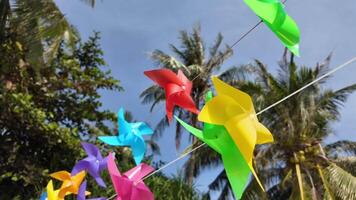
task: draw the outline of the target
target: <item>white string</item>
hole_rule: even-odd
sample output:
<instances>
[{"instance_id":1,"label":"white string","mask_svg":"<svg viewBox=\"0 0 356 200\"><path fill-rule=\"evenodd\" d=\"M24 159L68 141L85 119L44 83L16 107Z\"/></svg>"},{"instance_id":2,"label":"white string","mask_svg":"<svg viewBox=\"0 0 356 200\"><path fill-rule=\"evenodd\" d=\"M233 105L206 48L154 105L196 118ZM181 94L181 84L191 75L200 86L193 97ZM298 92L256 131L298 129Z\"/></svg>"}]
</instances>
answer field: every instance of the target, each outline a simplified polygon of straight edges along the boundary
<instances>
[{"instance_id":1,"label":"white string","mask_svg":"<svg viewBox=\"0 0 356 200\"><path fill-rule=\"evenodd\" d=\"M256 116L257 116L265 112L283 102L300 92L312 85L327 77L341 69L356 61L356 56L346 62L340 65L314 80L297 90L285 97L269 106L262 110L257 113ZM153 172L142 179L142 181L150 177L166 168L171 165L180 160L186 156L206 145L206 143L204 143L200 145L185 153L181 155L177 158L171 161ZM109 198L107 199L110 200L116 196L116 194Z\"/></svg>"},{"instance_id":2,"label":"white string","mask_svg":"<svg viewBox=\"0 0 356 200\"><path fill-rule=\"evenodd\" d=\"M257 116L281 103L286 100L298 93L310 86L321 80L326 77L329 76L337 71L354 62L355 60L356 62L356 56L351 59L335 68L327 73L321 76L304 86L297 90L280 100L262 110L256 114Z\"/></svg>"}]
</instances>

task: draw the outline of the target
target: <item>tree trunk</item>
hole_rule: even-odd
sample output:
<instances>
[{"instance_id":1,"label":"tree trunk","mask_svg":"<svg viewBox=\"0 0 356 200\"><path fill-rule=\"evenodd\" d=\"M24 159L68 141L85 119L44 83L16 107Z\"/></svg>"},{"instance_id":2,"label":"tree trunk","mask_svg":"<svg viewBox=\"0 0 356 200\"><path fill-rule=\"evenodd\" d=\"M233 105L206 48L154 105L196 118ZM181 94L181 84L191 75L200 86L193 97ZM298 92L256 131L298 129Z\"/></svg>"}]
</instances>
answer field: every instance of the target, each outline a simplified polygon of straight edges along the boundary
<instances>
[{"instance_id":1,"label":"tree trunk","mask_svg":"<svg viewBox=\"0 0 356 200\"><path fill-rule=\"evenodd\" d=\"M2 44L4 42L5 38L5 30L8 17L10 9L9 1L7 0L0 0L0 44Z\"/></svg>"}]
</instances>

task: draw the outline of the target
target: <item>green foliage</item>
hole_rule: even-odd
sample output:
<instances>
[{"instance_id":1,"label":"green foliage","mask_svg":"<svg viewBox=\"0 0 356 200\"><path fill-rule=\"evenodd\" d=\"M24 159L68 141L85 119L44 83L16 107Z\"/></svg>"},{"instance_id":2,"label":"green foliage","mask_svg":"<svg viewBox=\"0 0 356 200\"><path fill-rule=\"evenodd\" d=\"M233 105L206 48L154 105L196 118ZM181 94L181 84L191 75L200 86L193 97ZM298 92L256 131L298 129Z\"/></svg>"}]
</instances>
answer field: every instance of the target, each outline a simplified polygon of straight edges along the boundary
<instances>
[{"instance_id":1,"label":"green foliage","mask_svg":"<svg viewBox=\"0 0 356 200\"><path fill-rule=\"evenodd\" d=\"M80 136L90 135L92 137L96 135L109 132L109 128L105 122L116 120L115 114L101 108L99 90L103 89L120 91L119 81L110 76L110 71L103 71L102 66L106 64L102 58L102 53L98 44L99 36L96 34L84 43L78 41L73 52L68 52L63 44L59 49L58 53L49 66L43 67L35 73L31 64L26 62L25 53L19 48L20 42L7 41L1 51L5 53L7 59L1 60L1 67L0 122L0 149L1 155L0 174L2 174L0 181L0 187L2 191L7 191L6 195L10 197L21 192L25 199L38 193L48 180L47 173L65 169L69 171L80 154Z\"/></svg>"},{"instance_id":2,"label":"green foliage","mask_svg":"<svg viewBox=\"0 0 356 200\"><path fill-rule=\"evenodd\" d=\"M99 46L99 34L95 33L87 42L81 42L75 30L68 22L52 0L18 0L14 1L0 0L0 7L0 145L0 199L37 199L49 180L48 174L60 170L71 170L77 160L81 159L86 155L78 143L83 139L95 142L96 136L116 132L111 123L117 124L115 113L101 109L100 90L122 91L118 80L111 76L111 72L103 69L106 64L102 57L103 53ZM183 195L188 194L187 199L191 198L198 199L198 195L194 188L187 185L175 178L173 180L161 174L157 174L150 182L151 185L168 186ZM115 151L119 169L123 172L133 167L133 162L129 148L109 148L101 146L104 156L110 151ZM110 197L115 192L111 185L105 189L99 187L92 178L88 178L88 188L94 196ZM156 186L154 190L158 199L174 198L175 194L168 190L162 190ZM146 140L153 152L159 152L159 148L153 140ZM103 172L103 177L106 183L112 182L107 172ZM94 6L95 0L85 1ZM55 180L55 187L59 186L59 182ZM74 195L66 199L76 199Z\"/></svg>"},{"instance_id":3,"label":"green foliage","mask_svg":"<svg viewBox=\"0 0 356 200\"><path fill-rule=\"evenodd\" d=\"M186 183L183 176L179 174L178 176L168 177L162 174L157 175L159 176L153 176L148 179L145 181L149 187L155 195L155 199L158 200L198 200L202 199L202 198L194 188L194 186L191 186Z\"/></svg>"}]
</instances>

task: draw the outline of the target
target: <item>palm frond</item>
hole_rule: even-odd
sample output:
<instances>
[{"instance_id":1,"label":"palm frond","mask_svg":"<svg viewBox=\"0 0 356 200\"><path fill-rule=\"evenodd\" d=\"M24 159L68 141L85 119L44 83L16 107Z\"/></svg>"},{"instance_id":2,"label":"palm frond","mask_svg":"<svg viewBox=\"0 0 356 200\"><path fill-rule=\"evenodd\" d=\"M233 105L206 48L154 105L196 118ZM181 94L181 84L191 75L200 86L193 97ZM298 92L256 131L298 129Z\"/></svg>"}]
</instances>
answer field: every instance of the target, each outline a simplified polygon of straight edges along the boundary
<instances>
[{"instance_id":1,"label":"palm frond","mask_svg":"<svg viewBox=\"0 0 356 200\"><path fill-rule=\"evenodd\" d=\"M163 52L159 50L156 50L152 52L150 56L153 61L160 67L164 68L171 69L174 71L176 71L179 69L181 69L188 72L189 73L186 66L181 62L175 58L171 56L166 54Z\"/></svg>"},{"instance_id":2,"label":"palm frond","mask_svg":"<svg viewBox=\"0 0 356 200\"><path fill-rule=\"evenodd\" d=\"M356 156L351 156L353 157L339 158L335 160L333 160L333 162L343 169L348 172L354 176L356 176Z\"/></svg>"},{"instance_id":3,"label":"palm frond","mask_svg":"<svg viewBox=\"0 0 356 200\"><path fill-rule=\"evenodd\" d=\"M33 1L17 0L11 2L11 9L13 13L13 17L11 21L12 25L17 27L17 31L20 36L22 44L29 49L27 59L33 65L38 67L46 62L51 62L60 46L61 42L66 42L69 48L73 49L75 41L78 39L76 31L69 23L53 1L43 0Z\"/></svg>"},{"instance_id":4,"label":"palm frond","mask_svg":"<svg viewBox=\"0 0 356 200\"><path fill-rule=\"evenodd\" d=\"M152 112L155 106L159 103L165 100L165 93L163 89L156 85L153 85L146 89L140 94L140 98L142 99L141 103L146 104L147 104L151 103L150 112Z\"/></svg>"},{"instance_id":5,"label":"palm frond","mask_svg":"<svg viewBox=\"0 0 356 200\"><path fill-rule=\"evenodd\" d=\"M204 147L196 151L192 152L192 153L188 160L184 165L185 172L185 176L188 180L192 174L194 178L200 175L203 170L211 168L215 168L220 165L222 164L222 162L219 154L210 148L208 147ZM192 147L194 148L203 143L199 140L195 140Z\"/></svg>"},{"instance_id":6,"label":"palm frond","mask_svg":"<svg viewBox=\"0 0 356 200\"><path fill-rule=\"evenodd\" d=\"M333 158L343 157L353 155L351 156L356 156L356 142L352 141L344 140L342 140L325 146L324 148L326 153L328 157Z\"/></svg>"},{"instance_id":7,"label":"palm frond","mask_svg":"<svg viewBox=\"0 0 356 200\"><path fill-rule=\"evenodd\" d=\"M267 200L268 198L265 192L261 190L260 186L259 185L256 180L252 177L252 179L247 186L243 194L241 199L244 200Z\"/></svg>"},{"instance_id":8,"label":"palm frond","mask_svg":"<svg viewBox=\"0 0 356 200\"><path fill-rule=\"evenodd\" d=\"M337 198L344 200L356 199L356 189L355 191L356 185L356 177L352 176L352 175L341 168L334 164L329 165L331 166L326 167L323 171L325 175L326 178L330 184L330 188Z\"/></svg>"},{"instance_id":9,"label":"palm frond","mask_svg":"<svg viewBox=\"0 0 356 200\"><path fill-rule=\"evenodd\" d=\"M154 140L150 139L149 140L145 140L146 144L147 143L151 150L153 154L161 155L159 154L161 154L160 152L160 148L159 146Z\"/></svg>"},{"instance_id":10,"label":"palm frond","mask_svg":"<svg viewBox=\"0 0 356 200\"><path fill-rule=\"evenodd\" d=\"M156 139L162 136L163 131L169 126L169 122L167 116L166 118L166 114L159 122L156 126L154 130L153 138Z\"/></svg>"}]
</instances>

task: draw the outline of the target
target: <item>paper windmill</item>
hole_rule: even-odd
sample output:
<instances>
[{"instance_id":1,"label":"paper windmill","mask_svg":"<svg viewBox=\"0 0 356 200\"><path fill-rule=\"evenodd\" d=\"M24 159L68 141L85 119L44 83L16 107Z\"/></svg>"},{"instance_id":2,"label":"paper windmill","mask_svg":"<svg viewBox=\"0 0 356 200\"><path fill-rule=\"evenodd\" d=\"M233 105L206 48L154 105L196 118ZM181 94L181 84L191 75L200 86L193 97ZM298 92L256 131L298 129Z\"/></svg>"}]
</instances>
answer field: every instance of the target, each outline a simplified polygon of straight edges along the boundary
<instances>
[{"instance_id":1,"label":"paper windmill","mask_svg":"<svg viewBox=\"0 0 356 200\"><path fill-rule=\"evenodd\" d=\"M103 158L98 147L92 144L88 143L82 142L82 146L88 156L82 160L78 161L74 167L71 173L72 176L83 170L87 171L91 176L93 176L98 184L103 187L107 187L106 186L104 182L100 176L100 174L103 170L107 168L107 157Z\"/></svg>"},{"instance_id":2,"label":"paper windmill","mask_svg":"<svg viewBox=\"0 0 356 200\"><path fill-rule=\"evenodd\" d=\"M78 192L77 199L78 200L86 200L86 192L87 182L85 179L81 185ZM93 198L87 200L106 200L106 198L101 197L99 198Z\"/></svg>"},{"instance_id":3,"label":"paper windmill","mask_svg":"<svg viewBox=\"0 0 356 200\"><path fill-rule=\"evenodd\" d=\"M59 190L55 190L53 189L53 185L52 180L50 180L47 185L47 191L42 193L40 199L41 200L59 200L58 196Z\"/></svg>"},{"instance_id":4,"label":"paper windmill","mask_svg":"<svg viewBox=\"0 0 356 200\"><path fill-rule=\"evenodd\" d=\"M50 174L51 177L61 181L63 182L59 190L59 191L58 195L59 199L65 199L63 198L67 195L74 194L78 194L78 191L80 186L82 182L85 177L86 173L85 171L82 171L73 176L68 172L66 171L60 171L58 172L57 172ZM90 194L88 191L87 194Z\"/></svg>"},{"instance_id":5,"label":"paper windmill","mask_svg":"<svg viewBox=\"0 0 356 200\"><path fill-rule=\"evenodd\" d=\"M155 169L145 164L141 164L135 167L122 175L120 173L114 161L114 157L110 152L108 162L108 168L111 179L115 190L117 194L116 200L153 200L154 198L153 194L145 184L142 180L142 178L150 173Z\"/></svg>"},{"instance_id":6,"label":"paper windmill","mask_svg":"<svg viewBox=\"0 0 356 200\"><path fill-rule=\"evenodd\" d=\"M58 196L59 190L54 190L53 183L51 179L47 185L46 189L47 191L42 193L41 198L40 196L40 200L59 200Z\"/></svg>"},{"instance_id":7,"label":"paper windmill","mask_svg":"<svg viewBox=\"0 0 356 200\"><path fill-rule=\"evenodd\" d=\"M146 151L146 146L145 142L143 138L143 135L148 135L153 134L153 131L143 122L128 123L125 119L124 116L124 110L125 109L121 108L118 113L118 119L119 135L117 136L102 136L98 137L100 140L107 144L115 146L130 146L132 150L134 158L136 165L138 165L142 160Z\"/></svg>"},{"instance_id":8,"label":"paper windmill","mask_svg":"<svg viewBox=\"0 0 356 200\"><path fill-rule=\"evenodd\" d=\"M251 98L248 94L240 91L213 76L212 80L218 96L212 98L203 108L198 117L199 120L208 123L219 125L223 125L227 130L246 161L251 171L262 188L263 187L256 174L253 168L252 162L254 149L256 144L261 144L271 142L273 141L273 136L267 128L258 121Z\"/></svg>"},{"instance_id":9,"label":"paper windmill","mask_svg":"<svg viewBox=\"0 0 356 200\"><path fill-rule=\"evenodd\" d=\"M284 9L284 5L278 0L244 0L245 3L254 11L256 15L260 17L263 21L276 35L287 48L295 55L299 56L299 46L300 34L299 29L297 25L293 19L288 15Z\"/></svg>"},{"instance_id":10,"label":"paper windmill","mask_svg":"<svg viewBox=\"0 0 356 200\"><path fill-rule=\"evenodd\" d=\"M250 171L249 167L238 148L236 146L230 135L224 127L220 125L216 125L205 123L204 126L203 131L195 128L189 125L183 121L176 117L177 121L186 129L195 136L204 142L220 154L221 154L224 165L225 170L232 189L237 199L241 198L243 191L249 179ZM209 92L206 98L207 103L212 97L212 94L213 93Z\"/></svg>"},{"instance_id":11,"label":"paper windmill","mask_svg":"<svg viewBox=\"0 0 356 200\"><path fill-rule=\"evenodd\" d=\"M40 200L47 200L47 192L43 192L40 197Z\"/></svg>"},{"instance_id":12,"label":"paper windmill","mask_svg":"<svg viewBox=\"0 0 356 200\"><path fill-rule=\"evenodd\" d=\"M192 88L192 82L187 79L187 78L181 70L178 71L178 74L176 74L170 70L166 69L159 69L157 70L145 71L144 74L154 81L161 87L165 89L166 99L166 109L168 120L171 121L173 113L174 107L176 105L182 108L197 114L200 112L196 107L195 103L190 95Z\"/></svg>"}]
</instances>

